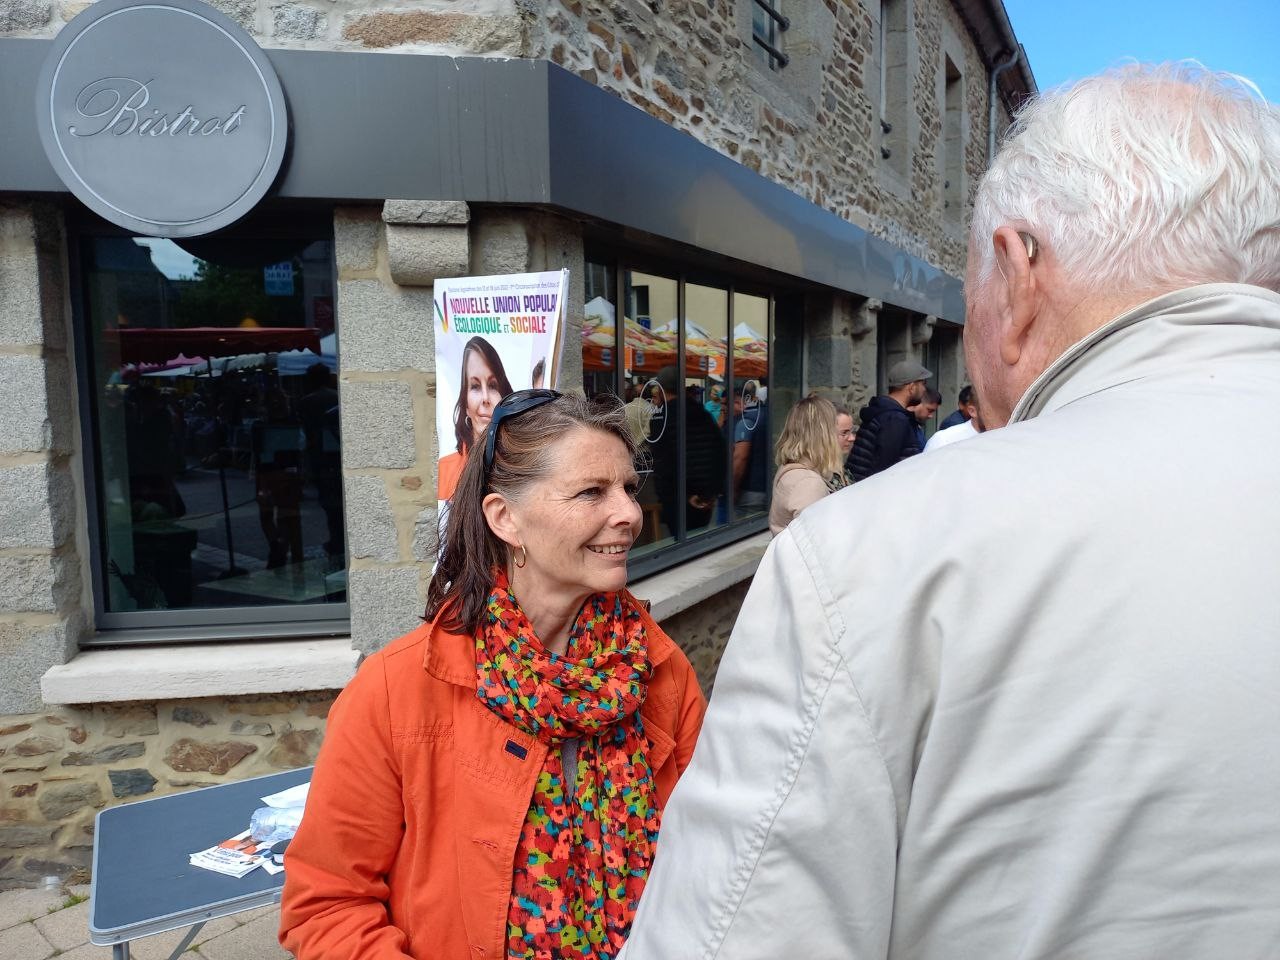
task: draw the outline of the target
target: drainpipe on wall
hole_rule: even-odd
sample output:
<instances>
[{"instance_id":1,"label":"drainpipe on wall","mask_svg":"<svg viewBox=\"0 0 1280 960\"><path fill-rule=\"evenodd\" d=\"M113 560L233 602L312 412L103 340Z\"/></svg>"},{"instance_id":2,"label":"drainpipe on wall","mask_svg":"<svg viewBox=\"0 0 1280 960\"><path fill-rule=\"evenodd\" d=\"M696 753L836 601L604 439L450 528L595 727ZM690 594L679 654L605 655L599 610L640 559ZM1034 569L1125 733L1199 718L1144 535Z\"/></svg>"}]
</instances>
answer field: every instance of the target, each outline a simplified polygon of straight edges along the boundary
<instances>
[{"instance_id":1,"label":"drainpipe on wall","mask_svg":"<svg viewBox=\"0 0 1280 960\"><path fill-rule=\"evenodd\" d=\"M987 166L990 167L995 155L996 133L997 99L996 100L998 78L1003 72L1013 67L1020 60L1020 47L1016 47L1005 62L996 66L990 74L988 95L989 103L989 118Z\"/></svg>"}]
</instances>

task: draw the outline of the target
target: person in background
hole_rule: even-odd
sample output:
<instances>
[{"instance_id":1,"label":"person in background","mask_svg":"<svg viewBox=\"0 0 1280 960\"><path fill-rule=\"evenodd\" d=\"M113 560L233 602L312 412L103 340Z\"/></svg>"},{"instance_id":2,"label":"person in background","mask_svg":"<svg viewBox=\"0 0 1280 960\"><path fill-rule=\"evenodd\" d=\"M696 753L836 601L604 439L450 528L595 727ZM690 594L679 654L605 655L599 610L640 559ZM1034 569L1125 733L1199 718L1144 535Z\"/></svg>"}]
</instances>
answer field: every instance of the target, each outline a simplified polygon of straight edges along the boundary
<instances>
[{"instance_id":1,"label":"person in background","mask_svg":"<svg viewBox=\"0 0 1280 960\"><path fill-rule=\"evenodd\" d=\"M441 458L438 465L438 499L451 500L455 486L466 462L468 451L482 437L490 421L493 409L500 400L512 392L512 386L496 349L481 336L473 336L465 344L462 357L460 391L454 410L455 451Z\"/></svg>"},{"instance_id":2,"label":"person in background","mask_svg":"<svg viewBox=\"0 0 1280 960\"><path fill-rule=\"evenodd\" d=\"M724 384L713 382L707 392L708 398L704 405L707 411L716 422L718 426L723 426L725 414L724 403Z\"/></svg>"},{"instance_id":3,"label":"person in background","mask_svg":"<svg viewBox=\"0 0 1280 960\"><path fill-rule=\"evenodd\" d=\"M856 440L857 427L853 416L848 409L842 406L836 406L837 438L843 461L843 473L846 485L853 482L853 478L849 465L849 457Z\"/></svg>"},{"instance_id":4,"label":"person in background","mask_svg":"<svg viewBox=\"0 0 1280 960\"><path fill-rule=\"evenodd\" d=\"M968 414L967 418L953 426L938 430L930 437L925 446L925 452L932 452L956 442L974 437L984 431L979 413L977 392L971 387L965 387L968 392L964 406Z\"/></svg>"},{"instance_id":5,"label":"person in background","mask_svg":"<svg viewBox=\"0 0 1280 960\"><path fill-rule=\"evenodd\" d=\"M919 402L927 390L926 382L933 374L916 360L905 359L893 364L888 371L888 395L874 397L860 412L861 424L848 460L850 471L855 480L862 480L922 451L916 429L916 420L907 408Z\"/></svg>"},{"instance_id":6,"label":"person in background","mask_svg":"<svg viewBox=\"0 0 1280 960\"><path fill-rule=\"evenodd\" d=\"M304 561L301 510L304 489L303 456L305 442L300 421L291 409L289 398L281 388L272 385L264 394L261 417L252 425L251 434L256 496L260 525L268 547L267 569L274 569L291 562L297 572Z\"/></svg>"},{"instance_id":7,"label":"person in background","mask_svg":"<svg viewBox=\"0 0 1280 960\"><path fill-rule=\"evenodd\" d=\"M814 394L803 399L790 410L776 446L775 461L779 468L775 475L769 513L770 532L776 536L806 507L845 485L843 458L836 435L837 408L829 401Z\"/></svg>"},{"instance_id":8,"label":"person in background","mask_svg":"<svg viewBox=\"0 0 1280 960\"><path fill-rule=\"evenodd\" d=\"M764 510L767 501L768 485L768 409L765 395L767 389L756 381L737 381L734 394L734 442L732 450L732 465L736 507L740 514Z\"/></svg>"},{"instance_id":9,"label":"person in background","mask_svg":"<svg viewBox=\"0 0 1280 960\"><path fill-rule=\"evenodd\" d=\"M307 800L306 815L287 852L279 939L300 960L524 960L616 958L626 938L658 844L661 811L691 756L705 706L690 662L626 588L628 551L640 527L636 448L619 406L542 389L509 394L493 410L486 438L471 448L456 488L444 547L428 589L426 623L365 660L332 709Z\"/></svg>"},{"instance_id":10,"label":"person in background","mask_svg":"<svg viewBox=\"0 0 1280 960\"><path fill-rule=\"evenodd\" d=\"M809 507L771 544L756 572L716 676L715 696L692 763L663 819L663 847L634 925L624 960L815 958L898 960L1271 960L1280 955L1280 550L1280 418L1241 415L1280 408L1280 110L1245 79L1188 63L1122 66L1029 100L975 192L965 288L964 349L988 434L894 468L892 481L862 483Z\"/></svg>"},{"instance_id":11,"label":"person in background","mask_svg":"<svg viewBox=\"0 0 1280 960\"><path fill-rule=\"evenodd\" d=\"M935 415L942 401L942 396L937 390L927 387L924 395L916 404L909 408L915 417L915 423L916 435L919 448L922 452L926 442L925 426Z\"/></svg>"},{"instance_id":12,"label":"person in background","mask_svg":"<svg viewBox=\"0 0 1280 960\"><path fill-rule=\"evenodd\" d=\"M721 431L699 400L681 387L681 373L674 364L660 369L656 379L661 388L657 393L661 405L654 413L650 423L650 432L653 436L649 443L655 488L663 521L672 537L677 532L678 514L683 492L686 530L701 529L711 522L717 501L725 492L726 449ZM677 404L683 396L685 419L685 491L678 491L678 450Z\"/></svg>"},{"instance_id":13,"label":"person in background","mask_svg":"<svg viewBox=\"0 0 1280 960\"><path fill-rule=\"evenodd\" d=\"M304 379L304 394L297 404L304 435L307 476L316 487L319 502L326 517L327 539L324 545L330 571L345 564L345 534L343 518L339 410L339 394L334 381L334 375L324 363L316 363L307 368Z\"/></svg>"},{"instance_id":14,"label":"person in background","mask_svg":"<svg viewBox=\"0 0 1280 960\"><path fill-rule=\"evenodd\" d=\"M969 420L975 415L973 411L976 407L972 385L965 385L958 393L958 408L946 417L939 426L939 431L947 429Z\"/></svg>"},{"instance_id":15,"label":"person in background","mask_svg":"<svg viewBox=\"0 0 1280 960\"><path fill-rule=\"evenodd\" d=\"M842 406L836 406L836 432L837 440L842 457L847 458L854 445L856 434L853 417L849 410Z\"/></svg>"}]
</instances>

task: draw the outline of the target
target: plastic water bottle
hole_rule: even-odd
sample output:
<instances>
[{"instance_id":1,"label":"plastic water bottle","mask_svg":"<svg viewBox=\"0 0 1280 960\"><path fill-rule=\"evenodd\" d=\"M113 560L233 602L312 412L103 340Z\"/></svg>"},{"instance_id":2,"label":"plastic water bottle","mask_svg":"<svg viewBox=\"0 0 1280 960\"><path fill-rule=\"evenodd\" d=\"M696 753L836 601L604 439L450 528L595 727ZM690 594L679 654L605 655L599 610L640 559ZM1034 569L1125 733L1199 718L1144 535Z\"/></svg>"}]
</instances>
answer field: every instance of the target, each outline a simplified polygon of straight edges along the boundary
<instances>
[{"instance_id":1,"label":"plastic water bottle","mask_svg":"<svg viewBox=\"0 0 1280 960\"><path fill-rule=\"evenodd\" d=\"M252 838L260 842L272 843L292 839L302 819L304 807L289 807L279 808L267 806L256 809L251 817L250 832Z\"/></svg>"}]
</instances>

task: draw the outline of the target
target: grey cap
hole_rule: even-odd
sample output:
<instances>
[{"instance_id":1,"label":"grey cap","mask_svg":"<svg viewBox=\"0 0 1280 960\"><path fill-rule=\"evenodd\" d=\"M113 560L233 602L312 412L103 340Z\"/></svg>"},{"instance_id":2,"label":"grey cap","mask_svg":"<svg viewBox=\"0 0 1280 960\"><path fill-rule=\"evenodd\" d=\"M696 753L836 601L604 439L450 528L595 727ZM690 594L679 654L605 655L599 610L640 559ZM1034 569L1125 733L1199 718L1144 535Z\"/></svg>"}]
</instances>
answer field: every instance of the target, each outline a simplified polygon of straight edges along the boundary
<instances>
[{"instance_id":1,"label":"grey cap","mask_svg":"<svg viewBox=\"0 0 1280 960\"><path fill-rule=\"evenodd\" d=\"M917 381L924 381L932 377L933 373L917 361L910 359L904 359L893 364L888 371L888 386L892 389Z\"/></svg>"}]
</instances>

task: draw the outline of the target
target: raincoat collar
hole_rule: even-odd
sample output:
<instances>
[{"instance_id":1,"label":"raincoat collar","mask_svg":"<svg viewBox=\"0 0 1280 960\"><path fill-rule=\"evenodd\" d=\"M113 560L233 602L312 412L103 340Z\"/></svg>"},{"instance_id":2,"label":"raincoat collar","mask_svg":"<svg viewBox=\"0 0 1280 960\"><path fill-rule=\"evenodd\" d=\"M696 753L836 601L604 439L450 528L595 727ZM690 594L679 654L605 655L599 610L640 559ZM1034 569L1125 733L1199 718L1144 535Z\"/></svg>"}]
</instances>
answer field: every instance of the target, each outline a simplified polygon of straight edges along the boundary
<instances>
[{"instance_id":1,"label":"raincoat collar","mask_svg":"<svg viewBox=\"0 0 1280 960\"><path fill-rule=\"evenodd\" d=\"M1262 287L1243 284L1211 284L1195 286L1161 296L1134 307L1073 344L1034 381L1013 410L1009 423L1028 420L1105 389L1163 373L1175 364L1228 362L1233 356L1249 354L1268 341L1280 350L1280 295Z\"/></svg>"}]
</instances>

